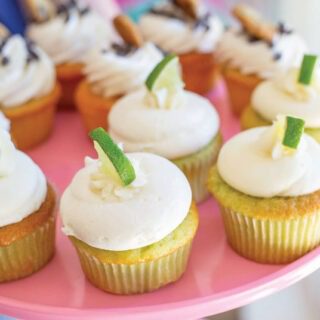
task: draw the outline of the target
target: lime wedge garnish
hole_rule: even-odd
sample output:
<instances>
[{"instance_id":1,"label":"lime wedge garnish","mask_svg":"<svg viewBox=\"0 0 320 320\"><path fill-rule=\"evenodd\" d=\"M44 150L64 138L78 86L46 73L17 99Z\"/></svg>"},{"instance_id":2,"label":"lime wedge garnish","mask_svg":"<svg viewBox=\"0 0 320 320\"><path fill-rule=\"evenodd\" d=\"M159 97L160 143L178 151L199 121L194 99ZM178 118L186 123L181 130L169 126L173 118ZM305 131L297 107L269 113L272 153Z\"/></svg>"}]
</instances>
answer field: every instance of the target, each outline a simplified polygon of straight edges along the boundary
<instances>
[{"instance_id":1,"label":"lime wedge garnish","mask_svg":"<svg viewBox=\"0 0 320 320\"><path fill-rule=\"evenodd\" d=\"M134 168L131 163L122 150L118 146L111 138L107 132L102 128L97 128L90 132L89 135L94 142L96 142L95 145L99 158L102 164L102 170L114 178L115 178L116 173L124 185L128 185L136 179Z\"/></svg>"},{"instance_id":2,"label":"lime wedge garnish","mask_svg":"<svg viewBox=\"0 0 320 320\"><path fill-rule=\"evenodd\" d=\"M292 149L297 149L304 131L305 120L288 116L286 118L286 128L284 136L282 143L285 146Z\"/></svg>"},{"instance_id":3,"label":"lime wedge garnish","mask_svg":"<svg viewBox=\"0 0 320 320\"><path fill-rule=\"evenodd\" d=\"M153 92L159 91L164 88L171 92L181 89L185 86L181 78L181 69L178 57L174 54L169 54L160 61L149 75L145 83L148 89Z\"/></svg>"},{"instance_id":4,"label":"lime wedge garnish","mask_svg":"<svg viewBox=\"0 0 320 320\"><path fill-rule=\"evenodd\" d=\"M314 70L316 65L317 57L316 55L304 55L304 56L300 69L299 77L298 78L298 82L305 85L309 85L311 83L313 76Z\"/></svg>"}]
</instances>

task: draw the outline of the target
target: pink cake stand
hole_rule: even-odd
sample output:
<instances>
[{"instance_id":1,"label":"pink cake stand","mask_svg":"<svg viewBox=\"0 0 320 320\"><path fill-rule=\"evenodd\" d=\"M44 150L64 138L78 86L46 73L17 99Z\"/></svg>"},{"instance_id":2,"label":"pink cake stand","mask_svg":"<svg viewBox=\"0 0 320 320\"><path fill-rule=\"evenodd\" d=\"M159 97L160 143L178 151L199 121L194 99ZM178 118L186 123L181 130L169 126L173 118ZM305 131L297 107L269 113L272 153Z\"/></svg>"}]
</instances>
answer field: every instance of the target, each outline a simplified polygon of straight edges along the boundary
<instances>
[{"instance_id":1,"label":"pink cake stand","mask_svg":"<svg viewBox=\"0 0 320 320\"><path fill-rule=\"evenodd\" d=\"M95 288L87 282L83 275L76 255L68 240L60 230L61 226L58 222L57 233L57 251L55 257L43 270L28 278L14 282L0 285L0 313L24 319L105 319L109 318L116 319L194 319L223 312L246 304L282 289L301 279L316 270L320 265L320 247L291 264L278 266L258 264L247 260L239 256L231 250L226 241L222 223L216 203L212 199L200 205L200 228L196 237L190 261L186 272L181 281L152 293L133 296L118 296L107 294ZM84 133L79 117L76 113L60 113L57 118L55 130L50 141L29 153L44 170L48 178L56 187L59 193L63 191L76 171L83 165L84 155L95 155L91 144ZM227 138L238 130L238 123L228 112L227 103L220 87L212 97L221 115L224 136Z\"/></svg>"}]
</instances>

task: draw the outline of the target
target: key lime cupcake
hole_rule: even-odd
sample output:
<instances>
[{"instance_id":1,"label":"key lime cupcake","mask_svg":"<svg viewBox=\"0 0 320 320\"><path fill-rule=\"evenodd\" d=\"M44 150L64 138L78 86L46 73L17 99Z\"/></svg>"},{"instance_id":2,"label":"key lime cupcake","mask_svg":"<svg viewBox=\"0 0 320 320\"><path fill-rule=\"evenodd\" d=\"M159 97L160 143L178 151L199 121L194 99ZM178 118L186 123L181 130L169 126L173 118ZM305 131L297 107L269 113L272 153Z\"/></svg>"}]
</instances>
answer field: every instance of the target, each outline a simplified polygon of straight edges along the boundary
<instances>
[{"instance_id":1,"label":"key lime cupcake","mask_svg":"<svg viewBox=\"0 0 320 320\"><path fill-rule=\"evenodd\" d=\"M153 69L146 82L146 87L136 92L127 95L115 104L109 115L109 133L118 142L122 142L126 152L137 152L144 151L154 153L173 161L186 175L191 185L194 199L199 202L207 198L208 194L206 182L209 169L215 161L222 142L222 138L219 129L219 117L211 103L206 99L194 93L183 90L183 83L179 73L180 67L178 59L175 55L168 55Z\"/></svg>"},{"instance_id":2,"label":"key lime cupcake","mask_svg":"<svg viewBox=\"0 0 320 320\"><path fill-rule=\"evenodd\" d=\"M292 68L282 75L276 78L262 82L254 91L252 96L250 105L245 109L241 117L241 125L242 129L247 129L260 126L270 125L276 118L278 114L289 114L296 117L302 118L305 122L305 132L309 134L320 143L320 77L318 68L316 68L316 63L317 57L312 55L305 55L300 70L296 68Z\"/></svg>"},{"instance_id":3,"label":"key lime cupcake","mask_svg":"<svg viewBox=\"0 0 320 320\"><path fill-rule=\"evenodd\" d=\"M77 173L63 195L61 201L61 214L63 222L63 230L69 237L78 253L83 271L90 282L95 286L105 291L115 294L134 294L152 291L178 280L185 271L192 242L198 226L198 216L196 207L191 201L191 189L183 173L169 161L156 155L145 153L123 153L102 128L98 128L90 134L94 142L100 160L86 159L86 166Z\"/></svg>"},{"instance_id":4,"label":"key lime cupcake","mask_svg":"<svg viewBox=\"0 0 320 320\"><path fill-rule=\"evenodd\" d=\"M319 168L320 156L320 145L310 136L303 133L304 120L298 118L279 116L277 121L271 126L256 128L245 131L235 136L222 147L217 164L210 172L208 184L210 190L217 200L220 206L228 241L232 248L242 256L260 263L280 264L293 262L320 244L320 172Z\"/></svg>"},{"instance_id":5,"label":"key lime cupcake","mask_svg":"<svg viewBox=\"0 0 320 320\"><path fill-rule=\"evenodd\" d=\"M33 6L34 20L29 26L27 30L28 35L32 39L48 54L55 64L58 79L62 87L62 97L59 103L59 107L66 109L70 109L74 107L74 93L77 86L83 77L82 70L85 55L92 49L98 45L108 43L116 38L115 34L110 24L80 1L70 0L65 1L57 5L53 5L51 1L46 0L42 0L39 7L39 1L29 1L29 5Z\"/></svg>"},{"instance_id":6,"label":"key lime cupcake","mask_svg":"<svg viewBox=\"0 0 320 320\"><path fill-rule=\"evenodd\" d=\"M238 4L233 11L234 15L241 24L241 29L237 28L229 28L224 34L218 44L216 50L216 58L220 66L221 71L224 77L229 94L232 109L236 115L240 115L245 107L249 104L251 95L256 86L262 81L273 77L279 72L300 64L304 54L307 50L304 40L297 34L282 23L274 25L263 19L257 12L243 4Z\"/></svg>"},{"instance_id":7,"label":"key lime cupcake","mask_svg":"<svg viewBox=\"0 0 320 320\"><path fill-rule=\"evenodd\" d=\"M4 282L14 280L28 276L37 271L47 264L53 255L54 251L55 227L55 216L54 212L55 204L55 196L53 191L39 167L25 154L15 149L8 132L0 129L0 282Z\"/></svg>"},{"instance_id":8,"label":"key lime cupcake","mask_svg":"<svg viewBox=\"0 0 320 320\"><path fill-rule=\"evenodd\" d=\"M31 41L19 35L9 35L4 38L0 39L0 109L11 122L11 133L17 147L24 150L35 146L45 141L51 133L53 126L56 107L60 94L60 87L57 82L54 66L52 62L46 54Z\"/></svg>"},{"instance_id":9,"label":"key lime cupcake","mask_svg":"<svg viewBox=\"0 0 320 320\"><path fill-rule=\"evenodd\" d=\"M76 103L79 110L85 127L88 132L97 127L103 127L107 130L107 124L106 119L112 107L120 97L141 87L144 83L148 75L157 63L163 58L163 54L156 46L151 43L145 43L138 29L128 17L123 15L118 15L114 20L115 27L119 35L123 39L103 47L98 46L87 55L84 62L84 69L85 79L81 82L76 91Z\"/></svg>"},{"instance_id":10,"label":"key lime cupcake","mask_svg":"<svg viewBox=\"0 0 320 320\"><path fill-rule=\"evenodd\" d=\"M216 62L214 56L216 45L223 33L224 27L218 16L214 14L200 2L192 0L174 1L168 0L155 5L151 10L141 17L139 24L144 37L157 45L163 50L168 53L174 53L178 55L181 63L183 77L187 90L193 91L200 94L206 94L213 88L219 74Z\"/></svg>"}]
</instances>

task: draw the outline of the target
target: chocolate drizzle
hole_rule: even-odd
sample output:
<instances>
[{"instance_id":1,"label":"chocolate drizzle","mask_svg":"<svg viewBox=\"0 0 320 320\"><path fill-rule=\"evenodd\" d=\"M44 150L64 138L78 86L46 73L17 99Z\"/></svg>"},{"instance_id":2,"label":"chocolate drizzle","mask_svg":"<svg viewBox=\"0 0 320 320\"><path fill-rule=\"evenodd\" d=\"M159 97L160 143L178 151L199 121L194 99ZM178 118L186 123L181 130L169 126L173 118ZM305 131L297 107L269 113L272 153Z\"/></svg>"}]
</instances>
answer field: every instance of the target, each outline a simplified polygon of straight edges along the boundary
<instances>
[{"instance_id":1,"label":"chocolate drizzle","mask_svg":"<svg viewBox=\"0 0 320 320\"><path fill-rule=\"evenodd\" d=\"M111 51L115 52L117 55L122 56L127 56L130 54L134 53L137 49L137 48L129 44L125 43L120 44L118 43L112 43L111 46L111 50L106 49L102 49L102 54L105 54Z\"/></svg>"}]
</instances>

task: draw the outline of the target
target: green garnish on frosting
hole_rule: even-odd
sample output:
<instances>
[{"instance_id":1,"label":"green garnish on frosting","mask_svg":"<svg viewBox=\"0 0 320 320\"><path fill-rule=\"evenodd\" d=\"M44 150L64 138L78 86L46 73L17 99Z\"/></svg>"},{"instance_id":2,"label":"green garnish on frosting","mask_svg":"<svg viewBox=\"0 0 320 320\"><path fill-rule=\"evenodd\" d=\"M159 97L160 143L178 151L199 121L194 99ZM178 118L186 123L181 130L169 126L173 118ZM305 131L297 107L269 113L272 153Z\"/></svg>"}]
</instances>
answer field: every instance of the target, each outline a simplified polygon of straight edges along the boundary
<instances>
[{"instance_id":1,"label":"green garnish on frosting","mask_svg":"<svg viewBox=\"0 0 320 320\"><path fill-rule=\"evenodd\" d=\"M148 90L154 92L158 91L162 89L166 89L170 92L174 91L180 88L183 88L184 84L181 78L180 66L178 57L174 54L170 54L166 56L160 61L149 75L145 83Z\"/></svg>"},{"instance_id":2,"label":"green garnish on frosting","mask_svg":"<svg viewBox=\"0 0 320 320\"><path fill-rule=\"evenodd\" d=\"M313 75L317 60L317 56L315 55L304 55L303 61L302 62L298 79L298 82L305 85L309 85L311 83L313 76Z\"/></svg>"},{"instance_id":3,"label":"green garnish on frosting","mask_svg":"<svg viewBox=\"0 0 320 320\"><path fill-rule=\"evenodd\" d=\"M112 177L116 178L120 178L122 184L126 186L132 183L136 179L135 171L130 161L123 152L118 146L111 138L107 132L102 128L96 128L89 133L89 135L94 142L99 158L101 162L103 171L108 174ZM114 176L117 175L117 177Z\"/></svg>"},{"instance_id":4,"label":"green garnish on frosting","mask_svg":"<svg viewBox=\"0 0 320 320\"><path fill-rule=\"evenodd\" d=\"M287 116L286 119L286 127L282 143L284 146L292 149L296 149L299 145L302 135L303 135L305 122L303 119L291 117L292 116Z\"/></svg>"}]
</instances>

